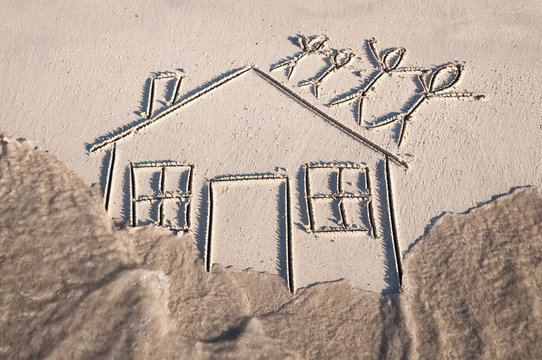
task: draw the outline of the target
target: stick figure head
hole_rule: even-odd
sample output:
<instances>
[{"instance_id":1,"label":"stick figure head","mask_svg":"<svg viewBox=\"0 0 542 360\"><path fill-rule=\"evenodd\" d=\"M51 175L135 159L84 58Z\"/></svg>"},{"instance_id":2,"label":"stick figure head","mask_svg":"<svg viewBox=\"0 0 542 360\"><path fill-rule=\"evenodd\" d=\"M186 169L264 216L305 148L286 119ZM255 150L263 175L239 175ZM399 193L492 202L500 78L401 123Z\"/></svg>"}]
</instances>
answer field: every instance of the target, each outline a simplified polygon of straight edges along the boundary
<instances>
[{"instance_id":1,"label":"stick figure head","mask_svg":"<svg viewBox=\"0 0 542 360\"><path fill-rule=\"evenodd\" d=\"M312 53L320 51L324 47L329 38L325 35L306 36L302 35L298 37L298 44L302 50L306 53Z\"/></svg>"},{"instance_id":2,"label":"stick figure head","mask_svg":"<svg viewBox=\"0 0 542 360\"><path fill-rule=\"evenodd\" d=\"M385 52L382 58L382 63L384 66L386 71L392 71L396 69L398 67L402 60L406 52L406 49L402 48L394 48Z\"/></svg>"},{"instance_id":3,"label":"stick figure head","mask_svg":"<svg viewBox=\"0 0 542 360\"><path fill-rule=\"evenodd\" d=\"M428 74L426 85L429 92L435 94L443 91L447 89L451 88L456 85L460 78L463 67L461 64L453 63L441 66L435 69Z\"/></svg>"},{"instance_id":4,"label":"stick figure head","mask_svg":"<svg viewBox=\"0 0 542 360\"><path fill-rule=\"evenodd\" d=\"M344 49L340 50L334 50L327 54L328 57L336 69L339 69L349 63L355 55L352 50L348 49Z\"/></svg>"}]
</instances>

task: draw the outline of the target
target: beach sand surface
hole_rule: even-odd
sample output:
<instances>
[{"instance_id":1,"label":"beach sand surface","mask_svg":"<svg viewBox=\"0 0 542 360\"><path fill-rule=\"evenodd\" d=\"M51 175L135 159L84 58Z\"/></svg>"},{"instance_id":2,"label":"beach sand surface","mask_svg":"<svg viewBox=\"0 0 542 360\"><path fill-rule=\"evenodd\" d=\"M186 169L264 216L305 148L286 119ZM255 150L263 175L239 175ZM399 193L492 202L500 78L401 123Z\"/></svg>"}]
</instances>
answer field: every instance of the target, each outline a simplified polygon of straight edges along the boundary
<instances>
[{"instance_id":1,"label":"beach sand surface","mask_svg":"<svg viewBox=\"0 0 542 360\"><path fill-rule=\"evenodd\" d=\"M289 359L466 358L494 359L535 358L542 356L542 315L540 311L542 268L542 192L535 188L520 189L461 214L445 214L405 255L405 281L399 294L384 296L356 289L347 281L324 283L290 293L282 278L276 275L215 267L207 273L193 238L188 235L180 238L159 227L118 228L105 212L99 191L90 187L56 158L4 137L0 147L0 271L3 275L0 287L0 358L84 358Z\"/></svg>"}]
</instances>

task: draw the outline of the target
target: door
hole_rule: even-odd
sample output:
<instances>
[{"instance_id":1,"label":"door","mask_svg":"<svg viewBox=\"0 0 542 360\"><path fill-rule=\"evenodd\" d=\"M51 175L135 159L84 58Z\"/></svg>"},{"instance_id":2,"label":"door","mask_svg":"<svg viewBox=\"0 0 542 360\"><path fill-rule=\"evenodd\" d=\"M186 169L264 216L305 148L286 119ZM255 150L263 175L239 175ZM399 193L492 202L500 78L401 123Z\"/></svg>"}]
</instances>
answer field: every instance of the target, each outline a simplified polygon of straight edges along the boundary
<instances>
[{"instance_id":1,"label":"door","mask_svg":"<svg viewBox=\"0 0 542 360\"><path fill-rule=\"evenodd\" d=\"M208 270L215 263L242 269L250 268L257 271L263 271L280 275L291 285L290 267L291 263L290 187L287 176L265 175L232 176L213 179L209 183L209 218L207 234L206 260Z\"/></svg>"}]
</instances>

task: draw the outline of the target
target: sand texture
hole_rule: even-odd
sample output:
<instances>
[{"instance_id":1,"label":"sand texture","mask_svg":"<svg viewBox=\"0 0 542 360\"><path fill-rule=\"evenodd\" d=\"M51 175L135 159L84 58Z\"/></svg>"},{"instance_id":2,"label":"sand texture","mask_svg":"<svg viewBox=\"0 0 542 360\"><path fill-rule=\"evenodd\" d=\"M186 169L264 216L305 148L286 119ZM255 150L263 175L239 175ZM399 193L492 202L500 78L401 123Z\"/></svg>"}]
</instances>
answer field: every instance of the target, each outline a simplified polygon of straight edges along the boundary
<instances>
[{"instance_id":1,"label":"sand texture","mask_svg":"<svg viewBox=\"0 0 542 360\"><path fill-rule=\"evenodd\" d=\"M223 359L334 358L338 359L405 358L478 358L487 359L536 358L542 354L541 280L542 276L541 246L542 194L535 188L520 190L461 215L445 215L410 250L405 258L405 281L401 294L384 297L354 289L348 281L333 282L302 289L292 296L279 276L246 271L231 270L216 266L208 274L191 236L177 237L158 227L117 229L103 209L100 194L88 186L51 155L41 153L15 141L4 139L1 144L0 171L0 271L3 275L0 290L0 356L4 358L150 358Z\"/></svg>"},{"instance_id":2,"label":"sand texture","mask_svg":"<svg viewBox=\"0 0 542 360\"><path fill-rule=\"evenodd\" d=\"M401 296L404 313L408 315L408 326L415 341L417 352L424 358L430 358L432 354L441 354L441 358L470 358L477 353L482 358L536 358L541 356L542 316L542 203L540 190L530 189L516 192L463 215L446 215L430 230L428 235L413 246L405 261L405 287Z\"/></svg>"},{"instance_id":3,"label":"sand texture","mask_svg":"<svg viewBox=\"0 0 542 360\"><path fill-rule=\"evenodd\" d=\"M0 1L0 128L6 134L56 156L89 186L101 186L102 201L113 221L135 226L152 224L191 233L207 270L217 264L279 275L292 291L323 282L348 280L359 289L383 295L397 293L401 285L404 254L444 212L460 213L519 186L542 186L542 122L542 63L542 5L540 1L343 0L338 2L315 0L260 2L252 4L230 1L187 0L78 2L37 0L29 2Z\"/></svg>"}]
</instances>

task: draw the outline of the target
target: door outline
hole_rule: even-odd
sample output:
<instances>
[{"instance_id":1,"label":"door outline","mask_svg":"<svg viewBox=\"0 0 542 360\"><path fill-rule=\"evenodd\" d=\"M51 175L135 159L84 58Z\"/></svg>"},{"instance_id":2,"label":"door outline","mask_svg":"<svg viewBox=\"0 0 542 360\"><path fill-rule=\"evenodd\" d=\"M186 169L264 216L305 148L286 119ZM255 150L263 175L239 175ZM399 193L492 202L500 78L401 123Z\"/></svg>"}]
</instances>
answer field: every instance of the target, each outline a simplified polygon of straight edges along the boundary
<instances>
[{"instance_id":1,"label":"door outline","mask_svg":"<svg viewBox=\"0 0 542 360\"><path fill-rule=\"evenodd\" d=\"M290 292L294 293L295 289L293 279L292 241L293 235L292 228L291 205L290 182L289 177L285 175L265 174L254 174L250 175L243 175L223 176L208 180L208 210L207 239L205 249L205 256L206 270L210 272L212 264L212 250L213 220L214 203L213 194L213 184L219 182L259 181L278 180L284 181L286 192L284 202L285 200L286 217L285 215L286 235L285 253L286 259L286 280Z\"/></svg>"}]
</instances>

